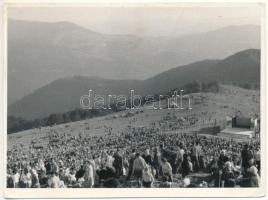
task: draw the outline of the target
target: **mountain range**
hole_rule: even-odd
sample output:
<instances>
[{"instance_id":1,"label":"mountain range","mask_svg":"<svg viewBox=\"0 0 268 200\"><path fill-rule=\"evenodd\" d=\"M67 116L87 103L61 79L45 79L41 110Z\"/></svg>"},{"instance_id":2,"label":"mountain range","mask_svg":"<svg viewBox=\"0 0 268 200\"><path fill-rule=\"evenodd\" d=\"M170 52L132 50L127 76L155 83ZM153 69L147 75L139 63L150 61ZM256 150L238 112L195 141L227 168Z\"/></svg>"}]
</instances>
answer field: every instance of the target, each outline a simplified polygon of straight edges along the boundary
<instances>
[{"instance_id":1,"label":"mountain range","mask_svg":"<svg viewBox=\"0 0 268 200\"><path fill-rule=\"evenodd\" d=\"M220 60L206 60L195 62L194 63L173 68L145 80L116 80L93 77L79 76L75 76L58 79L44 86L32 93L26 96L20 100L12 104L8 108L8 115L30 119L45 117L53 113L63 113L80 107L79 101L81 96L87 94L90 89L96 94L101 94L106 95L110 94L119 95L130 95L130 90L134 89L136 94L144 95L151 94L165 94L173 89L182 87L183 86L194 81L206 82L211 81L218 81L228 83L245 83L260 84L260 50L256 49L248 49L237 53Z\"/></svg>"},{"instance_id":2,"label":"mountain range","mask_svg":"<svg viewBox=\"0 0 268 200\"><path fill-rule=\"evenodd\" d=\"M260 49L260 27L251 25L237 26L231 26L208 32L198 33L177 37L140 37L133 35L111 35L99 33L90 30L69 22L60 22L54 23L12 20L8 20L8 104L11 105L17 101L16 105L28 98L28 95L40 88L45 86L55 80L66 81L65 77L75 76L98 77L102 78L98 81L103 82L103 79L109 79L109 85L111 80L147 80L149 85L154 85L154 76L173 68L175 66L182 66L202 60L213 59L222 59L235 53L250 48ZM206 65L215 64L214 61L207 61ZM86 82L87 78L79 78ZM199 62L195 65L204 65ZM117 88L118 81L114 87Z\"/></svg>"}]
</instances>

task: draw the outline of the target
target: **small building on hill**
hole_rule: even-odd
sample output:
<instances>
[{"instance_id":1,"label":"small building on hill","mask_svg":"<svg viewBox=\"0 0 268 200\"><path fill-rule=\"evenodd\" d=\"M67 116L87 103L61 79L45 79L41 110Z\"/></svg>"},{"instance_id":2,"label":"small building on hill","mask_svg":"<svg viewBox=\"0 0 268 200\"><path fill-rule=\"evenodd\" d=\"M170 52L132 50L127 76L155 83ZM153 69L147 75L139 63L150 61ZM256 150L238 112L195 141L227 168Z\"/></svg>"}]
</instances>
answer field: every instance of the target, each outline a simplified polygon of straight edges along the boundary
<instances>
[{"instance_id":1,"label":"small building on hill","mask_svg":"<svg viewBox=\"0 0 268 200\"><path fill-rule=\"evenodd\" d=\"M226 119L226 125L224 129L218 133L218 136L234 138L243 139L250 139L254 137L257 137L259 132L259 120L256 118L255 118L240 116L231 117L227 116Z\"/></svg>"}]
</instances>

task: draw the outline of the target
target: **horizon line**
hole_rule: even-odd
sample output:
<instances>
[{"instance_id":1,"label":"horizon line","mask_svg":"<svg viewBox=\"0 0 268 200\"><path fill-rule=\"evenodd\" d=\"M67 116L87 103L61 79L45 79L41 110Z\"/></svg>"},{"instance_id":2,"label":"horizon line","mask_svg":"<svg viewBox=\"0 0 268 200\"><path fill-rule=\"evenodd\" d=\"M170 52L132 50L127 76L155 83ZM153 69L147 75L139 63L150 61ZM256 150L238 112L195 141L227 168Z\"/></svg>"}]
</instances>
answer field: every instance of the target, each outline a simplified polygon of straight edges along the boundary
<instances>
[{"instance_id":1,"label":"horizon line","mask_svg":"<svg viewBox=\"0 0 268 200\"><path fill-rule=\"evenodd\" d=\"M199 31L186 33L180 34L176 34L173 36L172 36L165 34L156 36L140 35L128 33L107 33L96 31L92 29L86 27L71 21L64 20L60 21L53 21L55 22L49 21L42 21L33 19L31 20L20 19L9 17L7 17L7 21L9 23L8 21L15 21L33 23L40 23L51 24L64 23L68 24L68 23L76 26L82 29L84 29L93 33L104 35L113 36L131 36L141 38L152 38L171 37L169 38L178 37L182 37L191 35L195 34L199 34L212 32L220 30L227 28L236 27L242 27L249 26L261 28L261 25L253 24L232 25L229 25L206 31Z\"/></svg>"}]
</instances>

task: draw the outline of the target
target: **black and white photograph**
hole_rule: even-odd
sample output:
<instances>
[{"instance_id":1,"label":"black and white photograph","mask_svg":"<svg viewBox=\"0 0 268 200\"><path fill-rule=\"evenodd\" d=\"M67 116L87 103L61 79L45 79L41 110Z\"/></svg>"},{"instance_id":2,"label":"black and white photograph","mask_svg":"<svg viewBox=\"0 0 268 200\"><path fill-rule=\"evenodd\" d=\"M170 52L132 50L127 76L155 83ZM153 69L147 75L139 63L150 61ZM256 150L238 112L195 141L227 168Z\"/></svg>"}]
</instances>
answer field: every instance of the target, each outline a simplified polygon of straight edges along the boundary
<instances>
[{"instance_id":1,"label":"black and white photograph","mask_svg":"<svg viewBox=\"0 0 268 200\"><path fill-rule=\"evenodd\" d=\"M5 187L11 193L19 188L26 192L48 188L69 189L85 188L89 191L93 191L97 188L132 189L142 188L152 192L157 188L166 190L175 189L178 193L184 189L216 189L220 191L226 188L236 190L263 187L265 173L264 160L262 123L263 123L261 104L262 73L263 11L263 4L256 3L246 4L186 4L154 5L141 6L135 5L99 6L17 5L7 5L6 10L7 62L7 115L5 165Z\"/></svg>"}]
</instances>

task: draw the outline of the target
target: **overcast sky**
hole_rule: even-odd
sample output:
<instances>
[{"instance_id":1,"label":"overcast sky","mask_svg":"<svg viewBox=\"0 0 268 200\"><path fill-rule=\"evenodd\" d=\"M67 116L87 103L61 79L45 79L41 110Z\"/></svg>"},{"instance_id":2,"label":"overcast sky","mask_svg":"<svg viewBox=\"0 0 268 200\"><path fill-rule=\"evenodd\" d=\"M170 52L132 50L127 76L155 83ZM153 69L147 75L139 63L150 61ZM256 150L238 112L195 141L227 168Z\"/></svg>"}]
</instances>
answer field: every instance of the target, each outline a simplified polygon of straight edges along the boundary
<instances>
[{"instance_id":1,"label":"overcast sky","mask_svg":"<svg viewBox=\"0 0 268 200\"><path fill-rule=\"evenodd\" d=\"M11 19L15 19L37 21L45 21L50 22L67 21L75 23L79 25L97 32L109 34L131 34L143 36L172 36L186 34L196 32L204 32L217 29L225 26L234 25L242 25L247 24L260 25L260 6L251 4L251 6L227 7L152 7L148 8L142 7L76 7L69 8L65 7L9 7L8 12L8 17Z\"/></svg>"}]
</instances>

